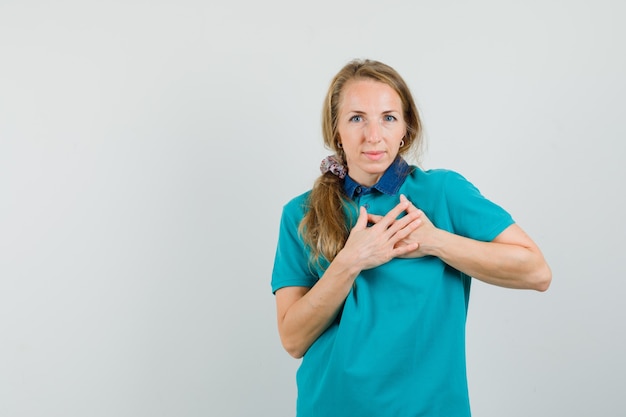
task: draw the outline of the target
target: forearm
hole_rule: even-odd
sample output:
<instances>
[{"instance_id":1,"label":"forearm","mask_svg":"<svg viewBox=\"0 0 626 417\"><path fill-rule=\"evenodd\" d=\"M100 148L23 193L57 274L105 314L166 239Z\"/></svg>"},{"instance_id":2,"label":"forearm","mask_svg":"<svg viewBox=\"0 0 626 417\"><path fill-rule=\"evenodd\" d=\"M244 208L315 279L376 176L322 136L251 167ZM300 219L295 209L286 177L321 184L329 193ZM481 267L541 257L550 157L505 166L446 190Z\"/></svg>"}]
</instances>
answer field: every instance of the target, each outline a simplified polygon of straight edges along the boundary
<instances>
[{"instance_id":1,"label":"forearm","mask_svg":"<svg viewBox=\"0 0 626 417\"><path fill-rule=\"evenodd\" d=\"M438 257L451 266L475 278L494 285L511 288L545 291L549 286L551 279L551 272L540 251L529 238L527 243L519 242L507 242L506 238L489 242L481 242L439 230L437 237L429 247L421 248L424 253ZM520 232L516 226L511 226L516 228L516 233Z\"/></svg>"},{"instance_id":2,"label":"forearm","mask_svg":"<svg viewBox=\"0 0 626 417\"><path fill-rule=\"evenodd\" d=\"M289 354L297 358L302 357L315 340L326 330L335 319L349 292L358 273L359 269L342 260L337 258L330 265L322 277L313 287L291 304L287 310L278 319L280 337L283 345Z\"/></svg>"},{"instance_id":3,"label":"forearm","mask_svg":"<svg viewBox=\"0 0 626 417\"><path fill-rule=\"evenodd\" d=\"M293 357L301 357L335 319L353 285L355 279L361 271L373 268L388 262L393 258L403 256L417 249L417 242L397 246L399 242L406 238L418 226L414 221L417 217L417 213L409 213L397 221L399 215L409 207L408 200L398 204L383 217L369 215L364 207L360 207L359 216L349 235L344 247L333 260L323 275L312 288L296 287L287 287L276 292L279 334L284 347ZM369 219L375 220L376 224L368 227Z\"/></svg>"}]
</instances>

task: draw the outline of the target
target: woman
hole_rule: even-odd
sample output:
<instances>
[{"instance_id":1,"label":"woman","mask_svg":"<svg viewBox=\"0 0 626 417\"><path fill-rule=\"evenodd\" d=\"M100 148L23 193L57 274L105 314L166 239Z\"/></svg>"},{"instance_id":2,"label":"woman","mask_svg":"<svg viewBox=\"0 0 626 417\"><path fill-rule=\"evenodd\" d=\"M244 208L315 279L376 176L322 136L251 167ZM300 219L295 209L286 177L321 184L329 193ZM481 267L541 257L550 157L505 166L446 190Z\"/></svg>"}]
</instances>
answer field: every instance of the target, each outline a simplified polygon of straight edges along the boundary
<instances>
[{"instance_id":1,"label":"woman","mask_svg":"<svg viewBox=\"0 0 626 417\"><path fill-rule=\"evenodd\" d=\"M323 133L325 145L335 153L321 162L322 174L311 189L284 205L271 285L276 298L278 327L282 345L292 356L303 359L297 374L297 417L320 416L444 416L470 416L465 359L465 321L472 277L497 286L545 291L551 282L551 272L539 248L502 207L484 198L474 186L457 173L447 170L424 170L408 164L403 157L420 146L422 125L409 88L394 68L373 60L356 60L347 64L332 80L323 108Z\"/></svg>"}]
</instances>

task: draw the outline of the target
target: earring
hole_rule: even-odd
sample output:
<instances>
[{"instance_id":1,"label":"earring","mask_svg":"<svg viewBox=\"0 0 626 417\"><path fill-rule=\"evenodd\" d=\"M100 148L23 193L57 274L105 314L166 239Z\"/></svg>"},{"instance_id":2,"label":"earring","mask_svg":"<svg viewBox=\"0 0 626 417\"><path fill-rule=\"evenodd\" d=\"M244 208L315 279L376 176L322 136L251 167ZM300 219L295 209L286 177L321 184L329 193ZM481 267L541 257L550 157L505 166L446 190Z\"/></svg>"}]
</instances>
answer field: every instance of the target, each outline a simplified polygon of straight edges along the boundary
<instances>
[{"instance_id":1,"label":"earring","mask_svg":"<svg viewBox=\"0 0 626 417\"><path fill-rule=\"evenodd\" d=\"M404 143L404 139L402 139L400 143L400 148L404 147L405 141Z\"/></svg>"},{"instance_id":2,"label":"earring","mask_svg":"<svg viewBox=\"0 0 626 417\"><path fill-rule=\"evenodd\" d=\"M337 142L337 146L340 150L341 148L342 150L343 146L341 142Z\"/></svg>"}]
</instances>

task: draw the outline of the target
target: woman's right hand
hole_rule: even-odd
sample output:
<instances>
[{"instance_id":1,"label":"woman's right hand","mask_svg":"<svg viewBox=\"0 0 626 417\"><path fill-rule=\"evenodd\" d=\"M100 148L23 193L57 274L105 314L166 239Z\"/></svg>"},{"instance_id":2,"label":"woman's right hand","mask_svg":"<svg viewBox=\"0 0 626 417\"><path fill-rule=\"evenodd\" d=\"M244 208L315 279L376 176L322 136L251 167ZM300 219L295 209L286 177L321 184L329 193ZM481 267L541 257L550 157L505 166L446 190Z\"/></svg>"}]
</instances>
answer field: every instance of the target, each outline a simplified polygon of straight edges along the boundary
<instances>
[{"instance_id":1,"label":"woman's right hand","mask_svg":"<svg viewBox=\"0 0 626 417\"><path fill-rule=\"evenodd\" d=\"M417 244L411 243L395 246L419 226L417 210L408 213L409 201L402 201L384 216L368 214L365 208L361 207L358 219L351 231L344 247L337 255L326 270L322 278L311 288L301 287L283 287L276 292L278 327L283 346L293 357L301 358L312 344L328 327L332 323L351 289L355 279L362 270L373 268L417 249ZM398 220L398 215L407 210L407 215Z\"/></svg>"},{"instance_id":2,"label":"woman's right hand","mask_svg":"<svg viewBox=\"0 0 626 417\"><path fill-rule=\"evenodd\" d=\"M368 214L365 208L361 206L358 219L351 231L343 249L338 253L337 257L352 259L355 265L358 265L360 270L371 269L387 262L396 257L402 256L417 249L417 243L402 245L396 245L412 233L420 225L416 211L407 211L409 207L409 202L405 200L396 205L393 209L383 216ZM401 219L397 217L403 212L407 212ZM369 227L369 223L375 223Z\"/></svg>"}]
</instances>

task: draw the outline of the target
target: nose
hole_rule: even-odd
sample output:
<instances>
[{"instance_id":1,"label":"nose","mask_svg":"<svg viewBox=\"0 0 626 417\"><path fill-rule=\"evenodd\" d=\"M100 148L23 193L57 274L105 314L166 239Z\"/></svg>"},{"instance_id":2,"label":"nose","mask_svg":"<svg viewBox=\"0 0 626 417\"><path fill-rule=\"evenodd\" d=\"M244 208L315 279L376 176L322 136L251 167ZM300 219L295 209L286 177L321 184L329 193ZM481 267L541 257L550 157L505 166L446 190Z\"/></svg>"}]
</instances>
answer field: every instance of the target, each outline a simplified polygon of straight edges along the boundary
<instances>
[{"instance_id":1,"label":"nose","mask_svg":"<svg viewBox=\"0 0 626 417\"><path fill-rule=\"evenodd\" d=\"M382 137L382 127L379 123L375 122L371 122L366 124L365 131L365 137L366 141L374 143L381 141Z\"/></svg>"}]
</instances>

